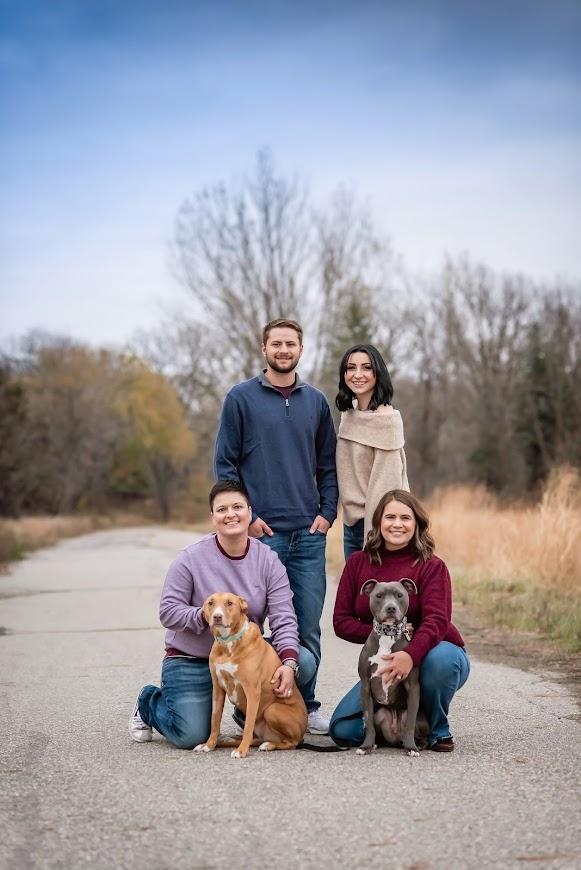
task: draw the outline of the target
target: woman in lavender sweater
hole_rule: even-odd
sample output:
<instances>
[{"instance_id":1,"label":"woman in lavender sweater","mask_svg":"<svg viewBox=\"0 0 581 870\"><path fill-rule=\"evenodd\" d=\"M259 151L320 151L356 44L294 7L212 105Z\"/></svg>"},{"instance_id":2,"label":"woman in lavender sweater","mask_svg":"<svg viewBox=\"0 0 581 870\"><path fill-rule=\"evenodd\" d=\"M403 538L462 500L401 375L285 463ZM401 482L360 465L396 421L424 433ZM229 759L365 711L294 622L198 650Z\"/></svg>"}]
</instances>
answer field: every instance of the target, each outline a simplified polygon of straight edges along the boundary
<instances>
[{"instance_id":1,"label":"woman in lavender sweater","mask_svg":"<svg viewBox=\"0 0 581 870\"><path fill-rule=\"evenodd\" d=\"M248 616L262 628L267 616L273 645L282 662L273 677L273 691L283 697L291 687L296 676L299 689L313 677L316 667L314 656L299 644L297 625L287 573L275 552L247 533L253 515L247 492L239 481L219 481L212 489L209 497L214 533L183 549L171 565L164 584L160 605L160 620L166 629L165 652L161 676L161 688L149 684L140 691L130 722L130 736L139 743L151 741L153 728L178 748L191 749L209 737L212 702L212 684L208 661L213 639L201 609L206 598L214 592L229 591L245 598L249 606Z\"/></svg>"}]
</instances>

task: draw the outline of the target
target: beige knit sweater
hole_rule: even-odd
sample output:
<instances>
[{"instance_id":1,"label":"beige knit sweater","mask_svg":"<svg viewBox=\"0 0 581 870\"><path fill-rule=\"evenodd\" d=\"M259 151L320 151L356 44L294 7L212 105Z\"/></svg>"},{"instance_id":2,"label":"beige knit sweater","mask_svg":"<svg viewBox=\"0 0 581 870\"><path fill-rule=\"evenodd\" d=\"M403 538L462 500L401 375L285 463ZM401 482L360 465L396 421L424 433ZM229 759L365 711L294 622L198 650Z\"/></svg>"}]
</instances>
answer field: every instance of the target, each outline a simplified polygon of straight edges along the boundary
<instances>
[{"instance_id":1,"label":"beige knit sweater","mask_svg":"<svg viewBox=\"0 0 581 870\"><path fill-rule=\"evenodd\" d=\"M344 524L351 526L364 517L364 535L371 529L371 521L374 510L384 493L390 489L399 488L409 491L404 444L403 425L400 412L385 404L374 411L349 410L342 413L338 434L336 458L340 500L343 510Z\"/></svg>"}]
</instances>

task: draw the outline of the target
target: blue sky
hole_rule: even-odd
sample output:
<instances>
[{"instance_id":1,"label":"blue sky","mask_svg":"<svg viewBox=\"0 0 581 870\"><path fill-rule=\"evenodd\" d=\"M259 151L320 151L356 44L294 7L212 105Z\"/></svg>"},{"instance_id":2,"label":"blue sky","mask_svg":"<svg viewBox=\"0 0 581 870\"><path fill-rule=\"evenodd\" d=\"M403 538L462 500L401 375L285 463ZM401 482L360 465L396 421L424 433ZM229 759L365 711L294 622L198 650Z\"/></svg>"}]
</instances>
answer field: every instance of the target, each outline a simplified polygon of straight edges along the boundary
<instances>
[{"instance_id":1,"label":"blue sky","mask_svg":"<svg viewBox=\"0 0 581 870\"><path fill-rule=\"evenodd\" d=\"M66 333L96 343L120 342L159 321L162 307L182 308L187 300L169 272L167 246L176 212L184 198L204 185L252 170L257 149L268 146L280 170L301 175L320 199L343 183L364 196L410 272L438 271L445 255L467 251L498 269L522 271L540 279L581 279L581 3L565 1L351 2L264 0L199 2L99 0L0 0L0 341L36 327Z\"/></svg>"}]
</instances>

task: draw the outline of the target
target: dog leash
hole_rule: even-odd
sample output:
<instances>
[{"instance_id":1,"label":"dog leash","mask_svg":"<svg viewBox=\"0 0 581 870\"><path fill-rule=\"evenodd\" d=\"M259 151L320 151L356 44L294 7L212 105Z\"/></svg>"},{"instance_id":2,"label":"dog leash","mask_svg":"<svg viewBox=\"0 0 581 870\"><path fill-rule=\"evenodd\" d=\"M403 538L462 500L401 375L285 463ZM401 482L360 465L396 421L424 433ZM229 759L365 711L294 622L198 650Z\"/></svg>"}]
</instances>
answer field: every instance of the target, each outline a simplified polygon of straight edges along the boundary
<instances>
[{"instance_id":1,"label":"dog leash","mask_svg":"<svg viewBox=\"0 0 581 870\"><path fill-rule=\"evenodd\" d=\"M335 744L331 745L323 745L307 743L303 741L299 745L298 743L297 749L303 749L311 751L326 753L331 752L342 752L347 750L351 747L340 747Z\"/></svg>"}]
</instances>

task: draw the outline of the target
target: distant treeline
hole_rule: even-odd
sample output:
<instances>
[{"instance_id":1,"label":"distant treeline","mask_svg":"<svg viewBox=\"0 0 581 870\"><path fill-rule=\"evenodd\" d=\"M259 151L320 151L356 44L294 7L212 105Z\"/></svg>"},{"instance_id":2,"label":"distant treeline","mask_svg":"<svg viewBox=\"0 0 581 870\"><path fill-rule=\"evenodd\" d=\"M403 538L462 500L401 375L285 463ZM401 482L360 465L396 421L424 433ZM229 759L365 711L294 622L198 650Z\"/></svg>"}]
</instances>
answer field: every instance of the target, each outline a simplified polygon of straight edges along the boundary
<instances>
[{"instance_id":1,"label":"distant treeline","mask_svg":"<svg viewBox=\"0 0 581 870\"><path fill-rule=\"evenodd\" d=\"M0 515L17 516L24 512L69 513L80 510L103 510L115 502L155 497L161 519L169 518L174 494L187 483L196 447L196 435L189 423L187 410L170 381L137 356L90 349L70 340L55 337L32 335L22 342L21 353L11 358L5 356L0 365Z\"/></svg>"},{"instance_id":2,"label":"distant treeline","mask_svg":"<svg viewBox=\"0 0 581 870\"><path fill-rule=\"evenodd\" d=\"M192 476L209 477L214 436L225 391L236 381L256 374L262 364L260 349L263 324L278 316L297 318L305 327L305 352L298 369L302 377L323 389L333 407L341 355L352 343L374 343L386 357L395 387L394 404L403 412L410 482L414 491L426 496L437 486L457 482L483 483L493 491L510 496L535 494L553 467L566 464L581 466L581 297L580 287L563 281L543 286L522 275L498 274L466 257L447 262L440 274L420 281L410 278L387 241L378 234L369 211L343 190L316 209L302 184L277 175L267 154L261 153L253 177L203 190L186 201L177 215L173 249L174 270L203 312L196 318L183 313L136 340L130 352L95 351L70 340L34 335L23 339L16 353L5 354L0 364L0 514L13 515L23 511L71 512L80 508L98 509L113 499L155 497L162 517L169 517L176 494L191 489Z\"/></svg>"}]
</instances>

